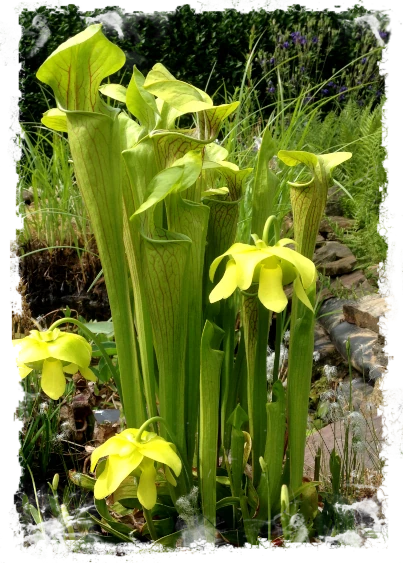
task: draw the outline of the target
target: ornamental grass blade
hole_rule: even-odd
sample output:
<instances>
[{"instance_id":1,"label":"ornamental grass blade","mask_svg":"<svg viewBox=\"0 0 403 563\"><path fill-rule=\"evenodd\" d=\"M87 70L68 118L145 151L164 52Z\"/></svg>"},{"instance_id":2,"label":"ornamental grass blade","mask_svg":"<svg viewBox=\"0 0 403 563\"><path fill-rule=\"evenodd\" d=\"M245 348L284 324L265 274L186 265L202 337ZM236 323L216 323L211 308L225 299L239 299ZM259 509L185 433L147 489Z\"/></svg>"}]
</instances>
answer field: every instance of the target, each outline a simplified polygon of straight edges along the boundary
<instances>
[{"instance_id":1,"label":"ornamental grass blade","mask_svg":"<svg viewBox=\"0 0 403 563\"><path fill-rule=\"evenodd\" d=\"M201 359L200 368L200 417L199 440L199 479L206 538L208 542L214 543L215 539L216 513L216 480L217 446L219 419L220 373L224 353L219 349L224 333L218 326L206 320L202 336L200 354Z\"/></svg>"}]
</instances>

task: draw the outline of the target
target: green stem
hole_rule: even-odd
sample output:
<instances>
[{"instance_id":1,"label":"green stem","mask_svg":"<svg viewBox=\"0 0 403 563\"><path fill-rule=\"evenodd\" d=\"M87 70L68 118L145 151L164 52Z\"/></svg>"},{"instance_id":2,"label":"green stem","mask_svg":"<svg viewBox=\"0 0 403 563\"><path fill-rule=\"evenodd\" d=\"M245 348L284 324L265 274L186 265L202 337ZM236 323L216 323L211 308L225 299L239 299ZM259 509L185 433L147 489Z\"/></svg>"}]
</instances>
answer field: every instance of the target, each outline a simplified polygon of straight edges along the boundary
<instances>
[{"instance_id":1,"label":"green stem","mask_svg":"<svg viewBox=\"0 0 403 563\"><path fill-rule=\"evenodd\" d=\"M273 225L274 231L274 243L275 245L278 241L280 236L280 232L279 223L277 218L275 215L271 215L266 221L263 232L263 235L262 240L266 243L264 244L269 245L269 234L271 226Z\"/></svg>"},{"instance_id":2,"label":"green stem","mask_svg":"<svg viewBox=\"0 0 403 563\"><path fill-rule=\"evenodd\" d=\"M151 538L154 541L158 540L158 535L155 528L152 517L151 512L143 506L142 507L143 515L144 515Z\"/></svg>"}]
</instances>

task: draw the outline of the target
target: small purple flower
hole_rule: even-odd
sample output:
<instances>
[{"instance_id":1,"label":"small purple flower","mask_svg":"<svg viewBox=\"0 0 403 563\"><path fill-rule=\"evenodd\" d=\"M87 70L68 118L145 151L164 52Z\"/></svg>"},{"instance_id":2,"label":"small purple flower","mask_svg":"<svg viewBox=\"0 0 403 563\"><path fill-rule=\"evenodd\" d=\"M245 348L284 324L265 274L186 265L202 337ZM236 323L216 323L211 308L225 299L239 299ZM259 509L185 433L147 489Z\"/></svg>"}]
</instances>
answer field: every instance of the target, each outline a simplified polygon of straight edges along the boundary
<instances>
[{"instance_id":1,"label":"small purple flower","mask_svg":"<svg viewBox=\"0 0 403 563\"><path fill-rule=\"evenodd\" d=\"M298 42L302 45L306 44L307 42L306 37L304 36L302 36L299 40Z\"/></svg>"},{"instance_id":2,"label":"small purple flower","mask_svg":"<svg viewBox=\"0 0 403 563\"><path fill-rule=\"evenodd\" d=\"M305 71L305 67L303 66L301 66L300 71L302 73L306 72Z\"/></svg>"},{"instance_id":3,"label":"small purple flower","mask_svg":"<svg viewBox=\"0 0 403 563\"><path fill-rule=\"evenodd\" d=\"M358 103L358 105L362 107L364 105L364 101L361 99L359 99L357 103Z\"/></svg>"},{"instance_id":4,"label":"small purple flower","mask_svg":"<svg viewBox=\"0 0 403 563\"><path fill-rule=\"evenodd\" d=\"M275 64L275 58L273 57L271 58L270 58L269 62L271 65Z\"/></svg>"},{"instance_id":5,"label":"small purple flower","mask_svg":"<svg viewBox=\"0 0 403 563\"><path fill-rule=\"evenodd\" d=\"M313 98L312 96L307 96L309 97L304 98L303 103L304 105L309 103Z\"/></svg>"},{"instance_id":6,"label":"small purple flower","mask_svg":"<svg viewBox=\"0 0 403 563\"><path fill-rule=\"evenodd\" d=\"M289 43L290 42L286 41L283 43L283 47L287 49L289 47Z\"/></svg>"},{"instance_id":7,"label":"small purple flower","mask_svg":"<svg viewBox=\"0 0 403 563\"><path fill-rule=\"evenodd\" d=\"M348 88L345 86L341 86L339 90L339 92L343 92L347 90Z\"/></svg>"},{"instance_id":8,"label":"small purple flower","mask_svg":"<svg viewBox=\"0 0 403 563\"><path fill-rule=\"evenodd\" d=\"M270 87L268 90L268 93L272 94L275 93L276 89L274 87Z\"/></svg>"},{"instance_id":9,"label":"small purple flower","mask_svg":"<svg viewBox=\"0 0 403 563\"><path fill-rule=\"evenodd\" d=\"M361 60L361 64L365 64L367 61L367 57L365 57Z\"/></svg>"},{"instance_id":10,"label":"small purple flower","mask_svg":"<svg viewBox=\"0 0 403 563\"><path fill-rule=\"evenodd\" d=\"M376 96L379 97L382 95L382 92L378 90L376 93Z\"/></svg>"},{"instance_id":11,"label":"small purple flower","mask_svg":"<svg viewBox=\"0 0 403 563\"><path fill-rule=\"evenodd\" d=\"M326 88L322 89L321 92L325 95L327 95L329 92L330 91Z\"/></svg>"},{"instance_id":12,"label":"small purple flower","mask_svg":"<svg viewBox=\"0 0 403 563\"><path fill-rule=\"evenodd\" d=\"M312 43L317 44L318 42L318 37L316 36L315 35L312 39Z\"/></svg>"},{"instance_id":13,"label":"small purple flower","mask_svg":"<svg viewBox=\"0 0 403 563\"><path fill-rule=\"evenodd\" d=\"M334 82L333 81L329 81L327 85L329 87L334 87L336 86Z\"/></svg>"},{"instance_id":14,"label":"small purple flower","mask_svg":"<svg viewBox=\"0 0 403 563\"><path fill-rule=\"evenodd\" d=\"M345 99L345 95L341 95L338 97L339 101L341 101Z\"/></svg>"},{"instance_id":15,"label":"small purple flower","mask_svg":"<svg viewBox=\"0 0 403 563\"><path fill-rule=\"evenodd\" d=\"M356 82L358 86L359 85L363 83L359 80Z\"/></svg>"},{"instance_id":16,"label":"small purple flower","mask_svg":"<svg viewBox=\"0 0 403 563\"><path fill-rule=\"evenodd\" d=\"M384 31L379 31L379 34L382 39L386 39L388 36L388 32Z\"/></svg>"}]
</instances>

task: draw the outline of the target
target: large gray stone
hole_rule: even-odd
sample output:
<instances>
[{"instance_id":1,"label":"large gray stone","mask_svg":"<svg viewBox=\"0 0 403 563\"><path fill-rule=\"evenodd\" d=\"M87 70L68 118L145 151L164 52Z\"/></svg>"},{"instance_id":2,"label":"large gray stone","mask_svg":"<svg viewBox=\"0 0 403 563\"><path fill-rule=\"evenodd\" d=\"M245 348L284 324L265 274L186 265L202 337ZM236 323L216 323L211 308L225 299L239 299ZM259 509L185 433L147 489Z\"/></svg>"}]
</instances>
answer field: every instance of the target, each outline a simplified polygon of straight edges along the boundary
<instances>
[{"instance_id":1,"label":"large gray stone","mask_svg":"<svg viewBox=\"0 0 403 563\"><path fill-rule=\"evenodd\" d=\"M351 250L347 246L335 241L328 241L316 250L313 259L318 271L328 276L335 276L350 273L353 269L357 261Z\"/></svg>"}]
</instances>

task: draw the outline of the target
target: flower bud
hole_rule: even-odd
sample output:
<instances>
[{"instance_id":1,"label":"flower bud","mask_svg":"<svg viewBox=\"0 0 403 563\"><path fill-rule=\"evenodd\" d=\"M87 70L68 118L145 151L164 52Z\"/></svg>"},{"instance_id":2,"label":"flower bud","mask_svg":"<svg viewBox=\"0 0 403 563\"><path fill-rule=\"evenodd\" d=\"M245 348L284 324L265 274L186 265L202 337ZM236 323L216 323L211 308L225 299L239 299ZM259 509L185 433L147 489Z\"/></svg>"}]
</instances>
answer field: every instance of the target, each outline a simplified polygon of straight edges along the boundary
<instances>
[{"instance_id":1,"label":"flower bud","mask_svg":"<svg viewBox=\"0 0 403 563\"><path fill-rule=\"evenodd\" d=\"M52 483L52 487L53 491L56 491L58 487L59 481L59 475L60 474L56 473L53 478Z\"/></svg>"},{"instance_id":2,"label":"flower bud","mask_svg":"<svg viewBox=\"0 0 403 563\"><path fill-rule=\"evenodd\" d=\"M65 523L67 528L70 528L71 524L71 520L70 515L67 509L65 504L62 504L61 508L62 510L62 514L64 522Z\"/></svg>"}]
</instances>

